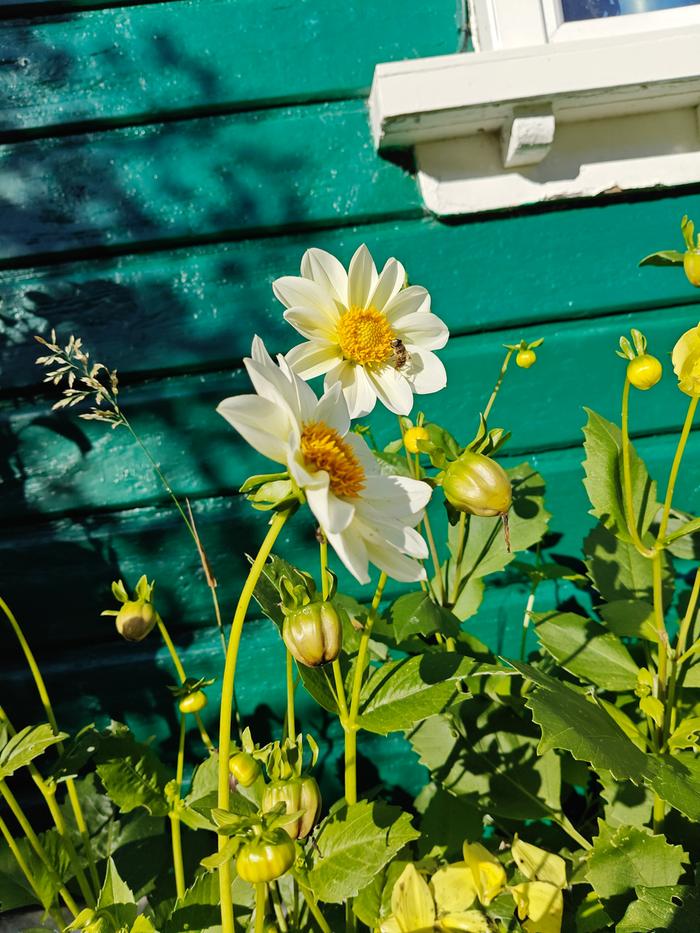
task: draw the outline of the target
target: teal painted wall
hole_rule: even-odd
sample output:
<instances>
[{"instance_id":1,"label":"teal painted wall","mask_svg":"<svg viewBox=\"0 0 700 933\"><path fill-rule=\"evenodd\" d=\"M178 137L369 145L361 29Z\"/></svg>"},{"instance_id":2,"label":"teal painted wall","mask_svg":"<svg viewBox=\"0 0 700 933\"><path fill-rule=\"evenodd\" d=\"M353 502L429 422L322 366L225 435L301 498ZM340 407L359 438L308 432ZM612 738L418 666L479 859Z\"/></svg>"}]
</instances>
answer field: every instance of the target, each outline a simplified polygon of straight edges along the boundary
<instances>
[{"instance_id":1,"label":"teal painted wall","mask_svg":"<svg viewBox=\"0 0 700 933\"><path fill-rule=\"evenodd\" d=\"M239 365L255 330L278 352L295 342L269 287L275 276L295 273L304 248L321 245L347 261L358 244L366 241L379 263L394 254L432 294L435 311L448 322L453 336L445 353L450 387L425 408L454 431L467 435L498 371L504 341L546 337L537 367L511 373L497 405L514 434L507 453L512 464L527 457L546 478L557 553L576 554L589 523L581 478L583 404L617 417L620 368L613 353L619 335L633 325L645 330L657 355L665 360L679 332L698 320L698 296L676 271L636 268L640 255L673 242L682 212L700 213L698 190L523 210L446 225L426 216L411 173L375 155L364 102L376 62L455 52L463 43L456 1L324 0L192 0L96 9L38 1L0 5L0 389L0 589L23 620L65 724L75 728L106 712L167 743L174 719L165 685L174 679L155 636L137 647L125 645L98 612L109 604L109 582L146 572L159 581L159 604L194 673L219 673L221 657L206 587L190 542L149 469L125 434L49 411L54 396L41 386L31 334L57 328L81 334L95 357L120 370L125 408L181 495L190 497L229 615L246 567L239 544L255 549L263 523L235 494L241 479L260 464L213 410L220 398L247 387ZM269 622L249 622L241 657L240 700L244 712L274 730L283 710L283 669L279 641ZM662 478L685 408L671 377L645 399L634 425L641 449ZM470 629L500 650L517 639L525 597L522 584L509 574L495 585ZM3 704L22 722L34 700L13 642L2 632ZM408 788L421 780L421 769L410 756L395 757L400 738L364 744L365 754L390 782ZM312 526L303 519L288 531L280 549L294 561L316 561ZM678 501L692 505L700 488L697 433ZM317 716L327 782L334 776L335 733ZM380 416L380 437L392 426Z\"/></svg>"}]
</instances>

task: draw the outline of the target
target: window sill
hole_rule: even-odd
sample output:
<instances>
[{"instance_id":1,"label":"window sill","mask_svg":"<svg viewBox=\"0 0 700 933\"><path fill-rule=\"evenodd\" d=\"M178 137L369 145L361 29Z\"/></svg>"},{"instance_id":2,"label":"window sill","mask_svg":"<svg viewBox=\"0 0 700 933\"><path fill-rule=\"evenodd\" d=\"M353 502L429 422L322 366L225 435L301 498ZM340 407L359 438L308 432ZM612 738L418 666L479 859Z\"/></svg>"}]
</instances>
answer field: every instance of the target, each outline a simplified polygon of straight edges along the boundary
<instances>
[{"instance_id":1,"label":"window sill","mask_svg":"<svg viewBox=\"0 0 700 933\"><path fill-rule=\"evenodd\" d=\"M677 185L700 180L700 141L698 133L700 27L693 27L477 53L466 53L399 63L381 64L376 67L370 99L371 126L378 150L414 146L420 186L427 207L439 215L465 214L560 198L587 197L604 192Z\"/></svg>"}]
</instances>

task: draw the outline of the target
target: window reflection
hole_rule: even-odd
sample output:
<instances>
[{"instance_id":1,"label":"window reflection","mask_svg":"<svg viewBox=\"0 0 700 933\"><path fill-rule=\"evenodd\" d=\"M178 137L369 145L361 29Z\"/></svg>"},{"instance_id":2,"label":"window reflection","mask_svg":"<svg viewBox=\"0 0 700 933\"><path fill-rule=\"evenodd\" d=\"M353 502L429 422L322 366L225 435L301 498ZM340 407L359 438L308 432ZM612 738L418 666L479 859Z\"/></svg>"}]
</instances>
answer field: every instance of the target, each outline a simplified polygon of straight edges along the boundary
<instances>
[{"instance_id":1,"label":"window reflection","mask_svg":"<svg viewBox=\"0 0 700 933\"><path fill-rule=\"evenodd\" d=\"M563 11L565 20L570 21L638 13L643 13L674 8L700 5L700 0L563 0Z\"/></svg>"}]
</instances>

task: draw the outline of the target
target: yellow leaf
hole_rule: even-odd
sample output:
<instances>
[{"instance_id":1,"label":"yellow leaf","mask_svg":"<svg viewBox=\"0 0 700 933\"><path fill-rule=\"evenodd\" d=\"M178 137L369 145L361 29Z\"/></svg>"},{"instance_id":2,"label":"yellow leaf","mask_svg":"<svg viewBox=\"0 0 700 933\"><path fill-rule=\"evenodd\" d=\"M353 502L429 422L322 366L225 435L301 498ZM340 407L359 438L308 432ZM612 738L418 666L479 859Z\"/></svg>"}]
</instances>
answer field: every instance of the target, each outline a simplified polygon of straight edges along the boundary
<instances>
[{"instance_id":1,"label":"yellow leaf","mask_svg":"<svg viewBox=\"0 0 700 933\"><path fill-rule=\"evenodd\" d=\"M417 933L424 930L431 930L435 922L436 916L433 898L427 882L417 871L412 863L409 863L396 881L392 892L391 903L392 914L398 923L401 933Z\"/></svg>"},{"instance_id":2,"label":"yellow leaf","mask_svg":"<svg viewBox=\"0 0 700 933\"><path fill-rule=\"evenodd\" d=\"M565 861L559 856L548 852L522 840L516 835L515 840L512 845L511 852L519 869L529 880L548 882L560 888L566 887L567 883Z\"/></svg>"},{"instance_id":3,"label":"yellow leaf","mask_svg":"<svg viewBox=\"0 0 700 933\"><path fill-rule=\"evenodd\" d=\"M641 699L639 704L641 711L651 718L657 726L661 727L664 719L664 707L662 703L658 698L652 696L648 696Z\"/></svg>"},{"instance_id":4,"label":"yellow leaf","mask_svg":"<svg viewBox=\"0 0 700 933\"><path fill-rule=\"evenodd\" d=\"M465 843L463 847L464 858L467 865L471 870L474 885L481 905L488 906L491 902L505 887L506 879L506 873L500 862L485 847L478 843Z\"/></svg>"},{"instance_id":5,"label":"yellow leaf","mask_svg":"<svg viewBox=\"0 0 700 933\"><path fill-rule=\"evenodd\" d=\"M439 922L440 929L448 933L490 933L491 929L488 918L478 910L469 910L461 912L453 913L441 918Z\"/></svg>"},{"instance_id":6,"label":"yellow leaf","mask_svg":"<svg viewBox=\"0 0 700 933\"><path fill-rule=\"evenodd\" d=\"M561 889L547 882L532 881L511 887L510 891L516 903L518 917L524 930L528 933L560 933L563 913L563 897Z\"/></svg>"},{"instance_id":7,"label":"yellow leaf","mask_svg":"<svg viewBox=\"0 0 700 933\"><path fill-rule=\"evenodd\" d=\"M447 914L466 910L471 907L477 896L477 892L473 880L472 870L463 862L442 867L432 876L431 883L438 912Z\"/></svg>"}]
</instances>

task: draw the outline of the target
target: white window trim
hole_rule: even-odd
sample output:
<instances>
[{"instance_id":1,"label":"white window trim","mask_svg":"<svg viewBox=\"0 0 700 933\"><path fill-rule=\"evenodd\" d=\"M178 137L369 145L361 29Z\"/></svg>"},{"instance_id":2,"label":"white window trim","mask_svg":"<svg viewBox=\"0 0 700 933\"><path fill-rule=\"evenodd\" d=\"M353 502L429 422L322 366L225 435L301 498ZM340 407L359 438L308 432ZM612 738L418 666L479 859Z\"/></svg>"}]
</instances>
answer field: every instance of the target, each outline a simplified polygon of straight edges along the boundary
<instances>
[{"instance_id":1,"label":"white window trim","mask_svg":"<svg viewBox=\"0 0 700 933\"><path fill-rule=\"evenodd\" d=\"M470 0L471 21L478 51L377 66L370 97L371 124L376 148L414 147L420 188L428 208L439 215L465 214L560 198L588 197L605 192L684 184L700 181L700 6L576 22L563 22L559 0Z\"/></svg>"}]
</instances>

